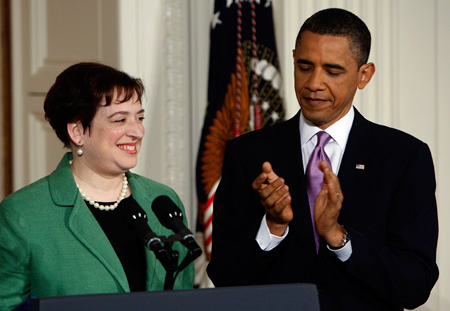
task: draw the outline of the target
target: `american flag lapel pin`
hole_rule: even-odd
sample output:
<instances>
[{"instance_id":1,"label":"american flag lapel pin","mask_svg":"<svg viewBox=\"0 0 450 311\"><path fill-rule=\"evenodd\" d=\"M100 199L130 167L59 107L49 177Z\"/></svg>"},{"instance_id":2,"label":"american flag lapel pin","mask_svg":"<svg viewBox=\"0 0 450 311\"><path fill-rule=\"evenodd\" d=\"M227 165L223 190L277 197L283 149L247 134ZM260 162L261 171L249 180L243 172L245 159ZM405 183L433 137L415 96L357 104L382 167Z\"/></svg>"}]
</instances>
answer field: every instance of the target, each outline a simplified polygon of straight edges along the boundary
<instances>
[{"instance_id":1,"label":"american flag lapel pin","mask_svg":"<svg viewBox=\"0 0 450 311\"><path fill-rule=\"evenodd\" d=\"M365 165L363 164L356 164L356 167L355 168L359 170L364 170L365 169Z\"/></svg>"}]
</instances>

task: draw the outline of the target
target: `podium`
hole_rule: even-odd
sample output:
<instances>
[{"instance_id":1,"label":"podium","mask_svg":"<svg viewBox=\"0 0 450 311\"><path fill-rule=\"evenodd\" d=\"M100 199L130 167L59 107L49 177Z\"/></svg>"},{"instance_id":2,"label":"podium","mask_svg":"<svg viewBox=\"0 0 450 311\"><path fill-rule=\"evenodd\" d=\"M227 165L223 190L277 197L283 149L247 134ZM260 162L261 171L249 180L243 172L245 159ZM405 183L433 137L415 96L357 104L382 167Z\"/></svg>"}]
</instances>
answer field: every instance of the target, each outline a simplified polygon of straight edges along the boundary
<instances>
[{"instance_id":1,"label":"podium","mask_svg":"<svg viewBox=\"0 0 450 311\"><path fill-rule=\"evenodd\" d=\"M58 311L62 310L69 311L100 311L104 310L119 311L145 310L154 311L200 311L204 310L219 311L250 311L255 310L262 311L274 310L319 311L318 293L315 284L284 284L282 285L272 285L250 286L168 291L109 294L102 294L37 298L31 300L30 311Z\"/></svg>"}]
</instances>

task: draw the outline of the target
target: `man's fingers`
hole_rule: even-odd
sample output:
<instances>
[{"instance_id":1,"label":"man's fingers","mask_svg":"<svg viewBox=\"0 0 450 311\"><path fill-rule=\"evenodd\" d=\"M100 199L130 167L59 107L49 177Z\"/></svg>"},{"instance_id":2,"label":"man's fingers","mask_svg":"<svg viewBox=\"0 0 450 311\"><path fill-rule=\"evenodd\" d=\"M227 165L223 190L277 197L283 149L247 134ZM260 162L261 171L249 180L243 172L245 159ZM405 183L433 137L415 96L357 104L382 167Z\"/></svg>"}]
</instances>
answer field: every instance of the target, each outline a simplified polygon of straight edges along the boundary
<instances>
[{"instance_id":1,"label":"man's fingers","mask_svg":"<svg viewBox=\"0 0 450 311\"><path fill-rule=\"evenodd\" d=\"M262 166L262 173L252 182L252 188L258 192L262 204L266 210L268 217L268 223L287 224L292 220L293 216L291 205L291 197L289 191L289 187L285 184L285 180L279 177L273 170L272 165L268 162L264 162Z\"/></svg>"},{"instance_id":2,"label":"man's fingers","mask_svg":"<svg viewBox=\"0 0 450 311\"><path fill-rule=\"evenodd\" d=\"M282 197L283 197L288 193L289 189L289 187L283 183L278 186L274 185L284 181L282 180L277 180L277 181L267 186L261 191L260 195L264 202L263 202L265 207L270 207L278 203Z\"/></svg>"},{"instance_id":3,"label":"man's fingers","mask_svg":"<svg viewBox=\"0 0 450 311\"><path fill-rule=\"evenodd\" d=\"M278 190L280 190L284 185L285 187L284 179L280 178L279 178L274 181L266 185L264 184L260 191L259 192L261 197L266 198L272 195L272 194L276 194Z\"/></svg>"},{"instance_id":4,"label":"man's fingers","mask_svg":"<svg viewBox=\"0 0 450 311\"><path fill-rule=\"evenodd\" d=\"M330 171L332 172L331 168L330 168L325 160L323 160L319 162L318 166L321 171L325 174L329 172Z\"/></svg>"},{"instance_id":5,"label":"man's fingers","mask_svg":"<svg viewBox=\"0 0 450 311\"><path fill-rule=\"evenodd\" d=\"M262 166L262 173L256 177L252 184L252 188L257 191L260 197L262 205L263 205L269 215L271 216L272 220L276 220L277 223L288 223L292 218L291 198L289 191L289 187L285 184L285 180L281 178L274 172L270 163L265 161Z\"/></svg>"},{"instance_id":6,"label":"man's fingers","mask_svg":"<svg viewBox=\"0 0 450 311\"><path fill-rule=\"evenodd\" d=\"M315 204L314 216L317 230L320 235L325 237L336 226L342 205L343 199L343 194L340 185L339 178L335 175L331 169L326 163L325 161L321 161L318 166L324 174L322 188L317 197Z\"/></svg>"},{"instance_id":7,"label":"man's fingers","mask_svg":"<svg viewBox=\"0 0 450 311\"><path fill-rule=\"evenodd\" d=\"M265 185L267 178L267 174L265 173L261 173L252 183L252 187L254 190L259 191L263 189L266 185Z\"/></svg>"},{"instance_id":8,"label":"man's fingers","mask_svg":"<svg viewBox=\"0 0 450 311\"><path fill-rule=\"evenodd\" d=\"M271 166L270 162L267 162L267 161L262 164L262 171L267 174L271 173L272 172L273 172L272 166Z\"/></svg>"},{"instance_id":9,"label":"man's fingers","mask_svg":"<svg viewBox=\"0 0 450 311\"><path fill-rule=\"evenodd\" d=\"M328 192L328 196L332 203L337 203L338 201L342 202L343 198L343 194L340 185L339 179L332 173L328 173L325 177L327 190Z\"/></svg>"},{"instance_id":10,"label":"man's fingers","mask_svg":"<svg viewBox=\"0 0 450 311\"><path fill-rule=\"evenodd\" d=\"M262 166L263 174L264 172L267 176L267 183L271 183L280 177L274 172L272 167L270 163L268 162L264 162Z\"/></svg>"},{"instance_id":11,"label":"man's fingers","mask_svg":"<svg viewBox=\"0 0 450 311\"><path fill-rule=\"evenodd\" d=\"M291 197L289 193L287 192L274 204L269 207L266 208L266 212L270 215L272 220L276 222L283 223L289 222L292 218Z\"/></svg>"},{"instance_id":12,"label":"man's fingers","mask_svg":"<svg viewBox=\"0 0 450 311\"><path fill-rule=\"evenodd\" d=\"M273 171L272 167L270 163L266 161L262 165L262 172L252 183L252 188L257 191L261 191L260 190L265 188L267 184L269 184L273 182L278 179L278 177Z\"/></svg>"},{"instance_id":13,"label":"man's fingers","mask_svg":"<svg viewBox=\"0 0 450 311\"><path fill-rule=\"evenodd\" d=\"M331 201L335 203L343 200L343 195L341 190L340 183L338 178L324 160L319 163L319 168L321 169L324 174L324 177L322 190L326 190L328 192L328 196Z\"/></svg>"}]
</instances>

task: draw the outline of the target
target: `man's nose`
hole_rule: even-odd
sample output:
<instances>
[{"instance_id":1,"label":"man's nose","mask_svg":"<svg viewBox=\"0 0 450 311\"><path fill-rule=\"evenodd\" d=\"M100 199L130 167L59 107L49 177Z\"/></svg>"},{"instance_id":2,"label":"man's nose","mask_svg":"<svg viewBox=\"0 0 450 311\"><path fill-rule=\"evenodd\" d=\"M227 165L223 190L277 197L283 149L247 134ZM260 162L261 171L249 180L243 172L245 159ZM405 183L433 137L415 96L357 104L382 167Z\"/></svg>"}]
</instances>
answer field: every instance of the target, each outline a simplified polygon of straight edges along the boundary
<instances>
[{"instance_id":1,"label":"man's nose","mask_svg":"<svg viewBox=\"0 0 450 311\"><path fill-rule=\"evenodd\" d=\"M308 80L307 87L309 89L312 91L316 91L321 90L324 88L324 83L323 74L320 70L316 69L311 72L311 73Z\"/></svg>"}]
</instances>

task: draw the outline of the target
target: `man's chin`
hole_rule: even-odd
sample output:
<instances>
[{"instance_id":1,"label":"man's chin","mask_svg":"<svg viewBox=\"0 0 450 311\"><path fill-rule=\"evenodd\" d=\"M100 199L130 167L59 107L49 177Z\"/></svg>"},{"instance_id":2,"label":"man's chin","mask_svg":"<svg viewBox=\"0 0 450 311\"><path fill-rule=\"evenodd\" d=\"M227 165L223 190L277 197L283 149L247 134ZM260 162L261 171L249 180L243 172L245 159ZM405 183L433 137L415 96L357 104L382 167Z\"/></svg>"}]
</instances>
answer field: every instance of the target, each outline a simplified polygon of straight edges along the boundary
<instances>
[{"instance_id":1,"label":"man's chin","mask_svg":"<svg viewBox=\"0 0 450 311\"><path fill-rule=\"evenodd\" d=\"M318 125L325 123L324 119L319 113L315 112L311 112L310 110L306 110L302 108L302 113L306 120L310 123L317 126Z\"/></svg>"}]
</instances>

